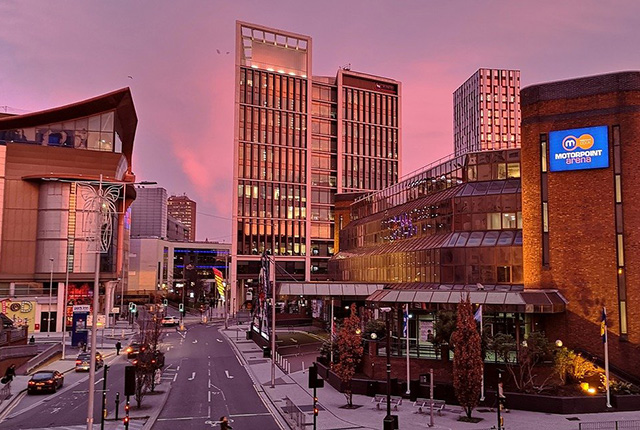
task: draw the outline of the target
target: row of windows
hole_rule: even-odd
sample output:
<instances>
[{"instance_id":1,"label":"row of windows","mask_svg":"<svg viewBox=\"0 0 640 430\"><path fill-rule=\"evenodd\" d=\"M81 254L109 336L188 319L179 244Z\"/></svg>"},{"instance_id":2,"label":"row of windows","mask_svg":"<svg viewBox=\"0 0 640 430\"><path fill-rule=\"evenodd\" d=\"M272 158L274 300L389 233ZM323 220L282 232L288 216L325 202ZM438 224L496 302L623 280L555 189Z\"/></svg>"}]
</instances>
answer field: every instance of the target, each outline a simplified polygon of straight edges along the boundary
<instances>
[{"instance_id":1,"label":"row of windows","mask_svg":"<svg viewBox=\"0 0 640 430\"><path fill-rule=\"evenodd\" d=\"M344 98L343 103L344 118L347 120L353 120L367 123L378 124L387 126L398 127L398 100L397 96L387 95L348 88L343 88L343 94Z\"/></svg>"},{"instance_id":2,"label":"row of windows","mask_svg":"<svg viewBox=\"0 0 640 430\"><path fill-rule=\"evenodd\" d=\"M306 219L306 187L303 185L287 185L267 182L267 183L254 183L244 184L240 183L238 186L238 208L237 212L238 216L246 216L266 218L289 219Z\"/></svg>"},{"instance_id":3,"label":"row of windows","mask_svg":"<svg viewBox=\"0 0 640 430\"><path fill-rule=\"evenodd\" d=\"M306 183L306 151L302 149L298 149L247 143L240 143L238 147L238 174L239 178L263 179L261 180L301 183Z\"/></svg>"},{"instance_id":4,"label":"row of windows","mask_svg":"<svg viewBox=\"0 0 640 430\"><path fill-rule=\"evenodd\" d=\"M239 219L237 227L238 229L237 239L238 247L238 255L257 255L261 254L267 250L276 255L305 255L306 251L306 225L304 221L274 221L273 219L265 220L245 220Z\"/></svg>"},{"instance_id":5,"label":"row of windows","mask_svg":"<svg viewBox=\"0 0 640 430\"><path fill-rule=\"evenodd\" d=\"M240 98L239 102L257 106L301 112L306 112L307 84L307 80L296 77L286 76L270 72L241 68L240 73Z\"/></svg>"},{"instance_id":6,"label":"row of windows","mask_svg":"<svg viewBox=\"0 0 640 430\"><path fill-rule=\"evenodd\" d=\"M361 256L344 259L330 260L329 271L337 279L345 281L374 282L382 283L389 282L412 282L456 284L477 284L523 283L523 267L520 247L491 247L486 248L438 249L423 250L411 252Z\"/></svg>"},{"instance_id":7,"label":"row of windows","mask_svg":"<svg viewBox=\"0 0 640 430\"><path fill-rule=\"evenodd\" d=\"M398 130L386 127L374 126L345 122L343 125L344 151L352 154L397 159L399 150L398 145Z\"/></svg>"},{"instance_id":8,"label":"row of windows","mask_svg":"<svg viewBox=\"0 0 640 430\"><path fill-rule=\"evenodd\" d=\"M314 82L312 85L312 96L313 100L317 100L330 102L337 103L337 90L335 87L331 87L322 85L318 85Z\"/></svg>"},{"instance_id":9,"label":"row of windows","mask_svg":"<svg viewBox=\"0 0 640 430\"><path fill-rule=\"evenodd\" d=\"M113 110L105 113L59 123L46 124L36 127L0 131L0 141L34 144L46 146L53 146L111 152L122 152L122 143L118 134L115 130L115 115Z\"/></svg>"},{"instance_id":10,"label":"row of windows","mask_svg":"<svg viewBox=\"0 0 640 430\"><path fill-rule=\"evenodd\" d=\"M298 147L306 147L306 142L307 122L306 115L297 113L290 113L246 106L240 106L239 111L239 141L249 141ZM312 126L316 127L314 121Z\"/></svg>"},{"instance_id":11,"label":"row of windows","mask_svg":"<svg viewBox=\"0 0 640 430\"><path fill-rule=\"evenodd\" d=\"M343 156L343 186L348 189L370 190L381 189L393 183L397 182L398 172L398 162L391 160L369 158L348 156Z\"/></svg>"}]
</instances>

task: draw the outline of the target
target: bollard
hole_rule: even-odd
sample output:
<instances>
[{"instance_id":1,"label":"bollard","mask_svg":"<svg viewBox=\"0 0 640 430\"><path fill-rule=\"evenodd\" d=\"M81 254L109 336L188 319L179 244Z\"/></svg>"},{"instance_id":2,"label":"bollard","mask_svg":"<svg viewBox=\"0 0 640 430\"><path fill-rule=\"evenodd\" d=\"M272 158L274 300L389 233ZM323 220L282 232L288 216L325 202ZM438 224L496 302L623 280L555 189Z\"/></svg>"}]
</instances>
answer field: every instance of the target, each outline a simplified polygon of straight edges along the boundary
<instances>
[{"instance_id":1,"label":"bollard","mask_svg":"<svg viewBox=\"0 0 640 430\"><path fill-rule=\"evenodd\" d=\"M302 362L302 372L305 373L306 371L305 364L303 360Z\"/></svg>"},{"instance_id":2,"label":"bollard","mask_svg":"<svg viewBox=\"0 0 640 430\"><path fill-rule=\"evenodd\" d=\"M115 418L116 422L118 420L119 404L119 396L120 396L119 392L116 393L115 404Z\"/></svg>"}]
</instances>

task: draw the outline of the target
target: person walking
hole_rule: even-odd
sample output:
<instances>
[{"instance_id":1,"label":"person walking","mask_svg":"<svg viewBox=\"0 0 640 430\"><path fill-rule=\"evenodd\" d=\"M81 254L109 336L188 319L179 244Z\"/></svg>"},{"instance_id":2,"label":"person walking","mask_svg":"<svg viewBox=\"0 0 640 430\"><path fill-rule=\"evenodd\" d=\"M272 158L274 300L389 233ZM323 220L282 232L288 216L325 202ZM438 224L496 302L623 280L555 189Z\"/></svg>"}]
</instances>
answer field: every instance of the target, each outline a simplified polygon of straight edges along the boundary
<instances>
[{"instance_id":1,"label":"person walking","mask_svg":"<svg viewBox=\"0 0 640 430\"><path fill-rule=\"evenodd\" d=\"M2 378L1 382L5 384L9 384L13 379L16 375L15 364L12 364L6 369L4 377Z\"/></svg>"},{"instance_id":2,"label":"person walking","mask_svg":"<svg viewBox=\"0 0 640 430\"><path fill-rule=\"evenodd\" d=\"M226 416L222 416L220 419L220 429L223 430L232 429L232 426L229 425L228 419Z\"/></svg>"},{"instance_id":3,"label":"person walking","mask_svg":"<svg viewBox=\"0 0 640 430\"><path fill-rule=\"evenodd\" d=\"M115 345L117 355L119 355L120 351L122 347L122 345L120 341L117 341Z\"/></svg>"}]
</instances>

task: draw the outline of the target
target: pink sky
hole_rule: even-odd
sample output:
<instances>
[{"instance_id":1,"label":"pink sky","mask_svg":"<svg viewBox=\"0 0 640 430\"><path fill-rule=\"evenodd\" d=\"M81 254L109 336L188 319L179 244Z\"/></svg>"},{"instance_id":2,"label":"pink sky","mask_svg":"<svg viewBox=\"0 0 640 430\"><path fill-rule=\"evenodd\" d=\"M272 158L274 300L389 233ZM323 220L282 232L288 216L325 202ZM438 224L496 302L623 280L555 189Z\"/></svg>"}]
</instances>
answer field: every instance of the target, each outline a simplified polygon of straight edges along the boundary
<instances>
[{"instance_id":1,"label":"pink sky","mask_svg":"<svg viewBox=\"0 0 640 430\"><path fill-rule=\"evenodd\" d=\"M408 173L452 152L452 92L480 67L521 69L522 88L532 84L621 70L640 70L638 18L640 3L634 0L610 2L597 1L380 1L217 1L119 0L101 1L31 1L3 0L0 4L2 23L0 46L3 62L0 72L0 110L15 113L35 111L75 102L127 86L131 88L139 120L134 151L133 169L139 180L156 181L170 193L187 195L198 202L197 238L230 242L233 145L233 111L235 20L242 20L312 36L314 75L335 75L339 66L350 63L353 70L394 78L403 83L403 173Z\"/></svg>"}]
</instances>

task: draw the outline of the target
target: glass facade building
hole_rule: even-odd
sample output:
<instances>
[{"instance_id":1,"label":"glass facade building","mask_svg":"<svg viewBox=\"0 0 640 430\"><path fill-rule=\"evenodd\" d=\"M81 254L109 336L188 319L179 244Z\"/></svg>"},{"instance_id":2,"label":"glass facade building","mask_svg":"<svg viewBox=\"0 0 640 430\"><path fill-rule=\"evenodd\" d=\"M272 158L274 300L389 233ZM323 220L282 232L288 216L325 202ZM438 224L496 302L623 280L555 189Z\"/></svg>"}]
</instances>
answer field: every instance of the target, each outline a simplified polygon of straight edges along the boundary
<instances>
[{"instance_id":1,"label":"glass facade building","mask_svg":"<svg viewBox=\"0 0 640 430\"><path fill-rule=\"evenodd\" d=\"M480 69L455 91L453 96L454 110L454 146L456 155L479 151L514 148L520 148L520 124L521 120L520 101L520 70Z\"/></svg>"},{"instance_id":2,"label":"glass facade building","mask_svg":"<svg viewBox=\"0 0 640 430\"><path fill-rule=\"evenodd\" d=\"M260 269L260 257L264 252L275 256L278 268L277 278L303 281L328 279L328 261L334 253L335 207L335 193L350 191L371 191L383 188L397 182L400 174L400 84L393 80L341 69L335 77L311 77L312 46L310 37L245 23L237 22L236 77L236 110L232 253L235 259L231 273L232 297L236 294L242 296L256 283Z\"/></svg>"},{"instance_id":3,"label":"glass facade building","mask_svg":"<svg viewBox=\"0 0 640 430\"><path fill-rule=\"evenodd\" d=\"M522 284L522 220L520 188L520 150L498 150L455 156L437 165L428 166L416 174L387 189L361 197L351 205L350 222L340 233L340 252L331 261L331 274L336 280L384 283L410 283L475 285Z\"/></svg>"}]
</instances>

